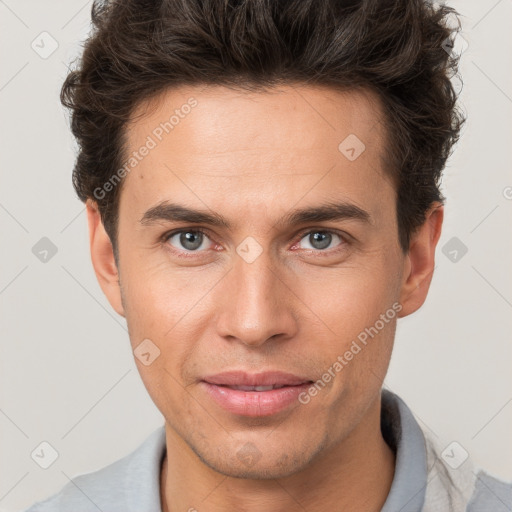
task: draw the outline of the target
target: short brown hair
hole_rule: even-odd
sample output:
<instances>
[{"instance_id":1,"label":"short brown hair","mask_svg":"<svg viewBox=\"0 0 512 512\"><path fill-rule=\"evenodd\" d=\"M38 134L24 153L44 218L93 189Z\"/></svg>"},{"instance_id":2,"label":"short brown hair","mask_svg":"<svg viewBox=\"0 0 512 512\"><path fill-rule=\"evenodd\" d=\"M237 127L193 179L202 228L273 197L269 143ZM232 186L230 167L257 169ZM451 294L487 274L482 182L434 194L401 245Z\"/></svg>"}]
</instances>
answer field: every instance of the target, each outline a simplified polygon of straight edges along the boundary
<instances>
[{"instance_id":1,"label":"short brown hair","mask_svg":"<svg viewBox=\"0 0 512 512\"><path fill-rule=\"evenodd\" d=\"M324 85L339 89L362 87L377 91L385 110L385 125L389 142L384 159L397 187L397 214L400 245L407 252L411 234L424 222L425 214L435 201L444 201L439 186L442 170L465 120L456 105L457 96L449 78L457 72L458 59L442 47L456 32L446 24L450 16L456 18L456 10L443 5L435 6L428 0L108 0L94 2L92 9L93 32L86 41L79 66L68 74L61 91L61 102L72 111L71 127L79 148L73 175L73 184L80 200L95 199L106 230L116 251L119 200L122 183L99 199L93 192L107 183L124 162L125 128L138 103L174 86L212 84L256 90L288 83Z\"/></svg>"}]
</instances>

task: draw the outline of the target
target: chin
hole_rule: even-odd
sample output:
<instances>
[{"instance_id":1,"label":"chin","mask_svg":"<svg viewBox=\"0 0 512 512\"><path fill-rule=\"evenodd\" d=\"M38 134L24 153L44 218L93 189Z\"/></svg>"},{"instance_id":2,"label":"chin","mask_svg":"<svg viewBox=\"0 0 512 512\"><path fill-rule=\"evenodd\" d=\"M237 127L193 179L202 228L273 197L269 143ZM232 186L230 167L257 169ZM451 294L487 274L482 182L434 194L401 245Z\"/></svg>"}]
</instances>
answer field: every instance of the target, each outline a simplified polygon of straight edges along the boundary
<instances>
[{"instance_id":1,"label":"chin","mask_svg":"<svg viewBox=\"0 0 512 512\"><path fill-rule=\"evenodd\" d=\"M270 443L260 452L252 442L246 442L236 452L232 452L231 447L211 453L199 453L192 447L197 456L206 466L223 475L233 478L267 480L285 478L299 472L307 467L311 462L322 450L322 446L306 448L295 445L277 448Z\"/></svg>"}]
</instances>

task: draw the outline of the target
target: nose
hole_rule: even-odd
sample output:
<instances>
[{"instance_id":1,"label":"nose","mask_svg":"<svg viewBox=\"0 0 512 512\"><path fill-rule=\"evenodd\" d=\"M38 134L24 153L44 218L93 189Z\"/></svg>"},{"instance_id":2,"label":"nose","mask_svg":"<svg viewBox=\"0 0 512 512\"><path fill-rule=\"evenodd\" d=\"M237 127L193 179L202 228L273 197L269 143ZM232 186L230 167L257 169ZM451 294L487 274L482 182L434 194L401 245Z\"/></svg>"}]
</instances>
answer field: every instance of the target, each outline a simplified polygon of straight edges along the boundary
<instances>
[{"instance_id":1,"label":"nose","mask_svg":"<svg viewBox=\"0 0 512 512\"><path fill-rule=\"evenodd\" d=\"M233 267L223 281L223 285L219 293L217 321L218 334L225 339L242 343L250 347L257 347L262 345L272 338L273 340L292 338L297 332L297 323L299 307L299 301L293 292L289 279L279 267L264 251L255 261L250 263L235 255Z\"/></svg>"}]
</instances>

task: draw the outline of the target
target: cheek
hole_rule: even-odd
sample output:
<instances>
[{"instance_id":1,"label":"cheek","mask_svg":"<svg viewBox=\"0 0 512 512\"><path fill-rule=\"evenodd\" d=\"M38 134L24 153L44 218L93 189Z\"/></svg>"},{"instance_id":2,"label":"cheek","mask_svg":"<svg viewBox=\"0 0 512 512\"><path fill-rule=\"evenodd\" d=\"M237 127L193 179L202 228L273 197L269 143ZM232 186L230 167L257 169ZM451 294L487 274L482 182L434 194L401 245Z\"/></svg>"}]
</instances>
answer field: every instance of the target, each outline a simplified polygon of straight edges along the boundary
<instances>
[{"instance_id":1,"label":"cheek","mask_svg":"<svg viewBox=\"0 0 512 512\"><path fill-rule=\"evenodd\" d=\"M173 389L180 384L188 385L192 378L185 372L186 368L197 358L196 353L201 346L196 342L206 337L204 330L211 326L210 318L213 312L211 298L215 291L215 284L222 276L224 270L217 268L205 269L200 267L178 270L170 268L167 261L151 264L146 262L126 259L122 281L123 300L132 348L135 349L142 340L149 339L158 347L160 353L154 364L155 368L150 370L138 364L145 386L156 388L152 394L160 392L160 388Z\"/></svg>"},{"instance_id":2,"label":"cheek","mask_svg":"<svg viewBox=\"0 0 512 512\"><path fill-rule=\"evenodd\" d=\"M397 317L400 306L397 302L399 295L399 284L393 270L393 263L384 259L359 266L347 267L331 272L329 279L311 279L299 282L301 298L322 321L316 323L321 331L316 330L310 333L319 343L315 355L324 361L324 377L330 392L322 398L336 410L349 404L359 404L372 395L379 389L387 369L391 355Z\"/></svg>"},{"instance_id":3,"label":"cheek","mask_svg":"<svg viewBox=\"0 0 512 512\"><path fill-rule=\"evenodd\" d=\"M149 268L133 264L132 268L138 271L129 272L129 262L125 261L127 279L122 279L123 299L131 344L142 381L157 408L165 414L167 420L174 424L180 414L188 415L188 409L191 405L185 387L189 383L184 376L183 368L192 357L195 346L193 341L200 338L199 326L194 320L194 315L200 307L199 300L205 292L190 286L190 280L182 279L177 273L172 274L162 266ZM138 346L144 341L150 339L152 350L159 354L150 365L145 365L137 357Z\"/></svg>"},{"instance_id":4,"label":"cheek","mask_svg":"<svg viewBox=\"0 0 512 512\"><path fill-rule=\"evenodd\" d=\"M198 269L186 272L170 268L169 264L161 257L155 265L149 257L138 259L134 257L125 259L121 268L123 301L126 311L127 320L133 331L143 335L145 331L161 339L189 312L209 288L209 272L198 273Z\"/></svg>"},{"instance_id":5,"label":"cheek","mask_svg":"<svg viewBox=\"0 0 512 512\"><path fill-rule=\"evenodd\" d=\"M326 332L330 332L334 342L339 344L341 340L350 341L366 328L374 325L381 315L391 308L399 296L399 285L390 270L384 264L374 265L335 269L304 278L299 278L295 281L294 290L302 300L305 306L315 313Z\"/></svg>"},{"instance_id":6,"label":"cheek","mask_svg":"<svg viewBox=\"0 0 512 512\"><path fill-rule=\"evenodd\" d=\"M397 317L401 306L397 301L396 283L375 279L370 272L341 276L339 280L333 280L321 294L317 293L321 298L314 303L325 326L324 330L326 334L317 350L324 362L324 372L321 378L326 384L327 393L321 393L321 399L333 428L342 431L347 416L362 416L364 407L375 397L382 385L391 357Z\"/></svg>"}]
</instances>

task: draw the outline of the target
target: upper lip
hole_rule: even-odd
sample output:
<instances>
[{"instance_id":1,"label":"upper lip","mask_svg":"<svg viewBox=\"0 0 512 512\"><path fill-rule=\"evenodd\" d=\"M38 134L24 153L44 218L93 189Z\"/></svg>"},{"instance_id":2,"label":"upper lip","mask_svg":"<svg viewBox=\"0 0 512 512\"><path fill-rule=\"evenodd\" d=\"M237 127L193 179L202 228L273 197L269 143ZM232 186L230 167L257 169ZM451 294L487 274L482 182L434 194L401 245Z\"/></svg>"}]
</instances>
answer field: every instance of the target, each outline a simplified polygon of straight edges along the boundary
<instances>
[{"instance_id":1,"label":"upper lip","mask_svg":"<svg viewBox=\"0 0 512 512\"><path fill-rule=\"evenodd\" d=\"M309 379L292 374L280 371L269 371L261 373L253 374L242 371L228 371L206 377L202 379L210 384L232 386L273 386L298 385L313 382Z\"/></svg>"}]
</instances>

